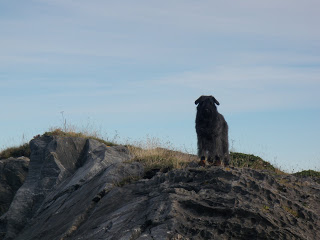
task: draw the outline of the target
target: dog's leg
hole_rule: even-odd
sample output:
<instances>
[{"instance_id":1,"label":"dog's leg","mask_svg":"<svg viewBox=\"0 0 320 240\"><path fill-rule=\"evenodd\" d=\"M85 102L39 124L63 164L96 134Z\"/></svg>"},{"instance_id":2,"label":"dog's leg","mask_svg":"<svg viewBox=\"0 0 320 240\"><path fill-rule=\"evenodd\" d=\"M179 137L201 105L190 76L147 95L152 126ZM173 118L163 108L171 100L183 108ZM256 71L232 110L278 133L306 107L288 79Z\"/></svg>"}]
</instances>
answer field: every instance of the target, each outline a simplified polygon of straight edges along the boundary
<instances>
[{"instance_id":1,"label":"dog's leg","mask_svg":"<svg viewBox=\"0 0 320 240\"><path fill-rule=\"evenodd\" d=\"M214 164L212 165L217 166L221 166L221 162L222 164L221 159L220 157L216 155L215 158Z\"/></svg>"}]
</instances>

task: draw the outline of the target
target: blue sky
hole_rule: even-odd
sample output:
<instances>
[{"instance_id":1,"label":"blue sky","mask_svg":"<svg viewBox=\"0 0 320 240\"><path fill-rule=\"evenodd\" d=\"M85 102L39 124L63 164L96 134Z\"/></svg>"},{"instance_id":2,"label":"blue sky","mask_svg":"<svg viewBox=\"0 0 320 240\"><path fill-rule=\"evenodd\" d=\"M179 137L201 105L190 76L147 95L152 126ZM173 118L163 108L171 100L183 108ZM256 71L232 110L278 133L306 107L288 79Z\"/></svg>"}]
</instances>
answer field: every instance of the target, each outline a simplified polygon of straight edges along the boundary
<instances>
[{"instance_id":1,"label":"blue sky","mask_svg":"<svg viewBox=\"0 0 320 240\"><path fill-rule=\"evenodd\" d=\"M0 100L0 149L18 144L46 131L51 127L62 125L62 110L67 123L81 127L89 125L100 132L105 137L120 136L120 140L141 140L151 136L171 143L172 147L196 153L196 135L194 125L196 109L194 102L200 95L214 95L221 104L218 109L225 117L229 125L229 140L232 150L258 155L287 171L297 171L303 169L320 169L319 127L320 113L320 45L319 16L320 2L315 0L256 1L252 0L236 1L166 1L101 1L40 0L22 1L0 1L0 87L1 91Z\"/></svg>"}]
</instances>

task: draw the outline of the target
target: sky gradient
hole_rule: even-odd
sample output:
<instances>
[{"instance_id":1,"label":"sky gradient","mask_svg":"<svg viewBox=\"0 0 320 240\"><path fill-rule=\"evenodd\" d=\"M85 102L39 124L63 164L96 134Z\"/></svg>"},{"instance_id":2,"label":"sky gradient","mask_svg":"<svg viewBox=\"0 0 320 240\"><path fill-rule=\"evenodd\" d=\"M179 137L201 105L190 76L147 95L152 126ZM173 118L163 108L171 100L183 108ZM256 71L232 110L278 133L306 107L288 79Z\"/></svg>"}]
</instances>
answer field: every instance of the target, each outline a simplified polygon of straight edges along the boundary
<instances>
[{"instance_id":1,"label":"sky gradient","mask_svg":"<svg viewBox=\"0 0 320 240\"><path fill-rule=\"evenodd\" d=\"M196 154L195 109L194 101L201 95L214 95L220 103L218 109L225 117L229 125L230 150L258 155L288 172L306 169L320 170L319 126L320 114L320 46L319 16L320 2L316 0L255 1L251 0L237 1L108 1L32 0L28 1L0 1L0 92L0 149L18 144L46 131L51 127L63 125L63 116L71 125L98 130L105 137L112 138L116 135L120 136L120 141L144 139L148 136L159 138L163 142L169 141L173 148Z\"/></svg>"}]
</instances>

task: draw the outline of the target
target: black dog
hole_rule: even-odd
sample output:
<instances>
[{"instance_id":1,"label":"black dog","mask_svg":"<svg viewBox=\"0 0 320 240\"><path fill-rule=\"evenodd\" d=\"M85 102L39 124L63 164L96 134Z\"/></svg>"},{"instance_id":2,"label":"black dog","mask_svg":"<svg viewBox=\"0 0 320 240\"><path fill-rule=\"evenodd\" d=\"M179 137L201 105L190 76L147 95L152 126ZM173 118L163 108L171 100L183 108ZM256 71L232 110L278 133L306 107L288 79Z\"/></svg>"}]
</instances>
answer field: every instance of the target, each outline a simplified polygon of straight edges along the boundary
<instances>
[{"instance_id":1,"label":"black dog","mask_svg":"<svg viewBox=\"0 0 320 240\"><path fill-rule=\"evenodd\" d=\"M212 163L217 166L221 166L222 161L225 166L229 165L228 136L228 127L227 123L222 115L218 113L216 105L219 105L219 102L212 96L201 96L194 102L197 106L196 124L196 129L198 141L198 155L201 159L200 165L204 165L204 159L207 158L208 163Z\"/></svg>"}]
</instances>

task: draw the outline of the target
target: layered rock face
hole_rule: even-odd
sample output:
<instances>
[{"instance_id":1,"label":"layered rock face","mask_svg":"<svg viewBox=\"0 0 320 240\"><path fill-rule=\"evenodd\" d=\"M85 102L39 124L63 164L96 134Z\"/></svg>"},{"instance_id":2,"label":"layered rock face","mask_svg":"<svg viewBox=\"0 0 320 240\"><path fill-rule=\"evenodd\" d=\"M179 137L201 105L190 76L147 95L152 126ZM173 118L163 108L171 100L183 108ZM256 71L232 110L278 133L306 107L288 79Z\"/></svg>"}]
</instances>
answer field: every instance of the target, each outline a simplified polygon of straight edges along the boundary
<instances>
[{"instance_id":1,"label":"layered rock face","mask_svg":"<svg viewBox=\"0 0 320 240\"><path fill-rule=\"evenodd\" d=\"M276 179L268 174L248 169L225 169L213 167L208 169L199 169L192 168L184 170L177 170L158 175L149 180L141 180L133 184L111 190L97 205L95 210L90 217L89 221L80 226L71 239L136 239L140 240L159 239L317 239L320 233L320 210L319 206L320 194L320 189L318 184L301 181L291 176Z\"/></svg>"},{"instance_id":2,"label":"layered rock face","mask_svg":"<svg viewBox=\"0 0 320 240\"><path fill-rule=\"evenodd\" d=\"M103 239L108 240L199 239L317 239L320 234L320 185L310 179L300 179L290 175L276 176L266 172L247 169L213 167L205 168L194 167L155 174L151 179L143 179L143 167L138 163L130 163L130 155L126 147L108 147L96 141L77 138L42 137L32 140L31 145L32 152L28 177L23 185L18 191L7 213L1 217L0 227L6 234L4 239L31 240L63 240L72 239L76 240Z\"/></svg>"},{"instance_id":3,"label":"layered rock face","mask_svg":"<svg viewBox=\"0 0 320 240\"><path fill-rule=\"evenodd\" d=\"M80 138L70 138L54 137L44 136L46 137L36 138L30 142L31 152L31 158L28 175L24 183L16 194L7 213L2 216L0 220L0 228L5 234L4 239L62 239L68 237L80 225L86 220L97 203L107 192L124 179L138 177L143 174L143 167L137 163L126 163L130 158L128 150L123 147L108 147L98 141Z\"/></svg>"},{"instance_id":4,"label":"layered rock face","mask_svg":"<svg viewBox=\"0 0 320 240\"><path fill-rule=\"evenodd\" d=\"M12 158L0 160L0 216L5 213L8 209L13 199L13 198L17 191L22 185L28 173L29 159L25 157L21 157L19 158Z\"/></svg>"}]
</instances>

